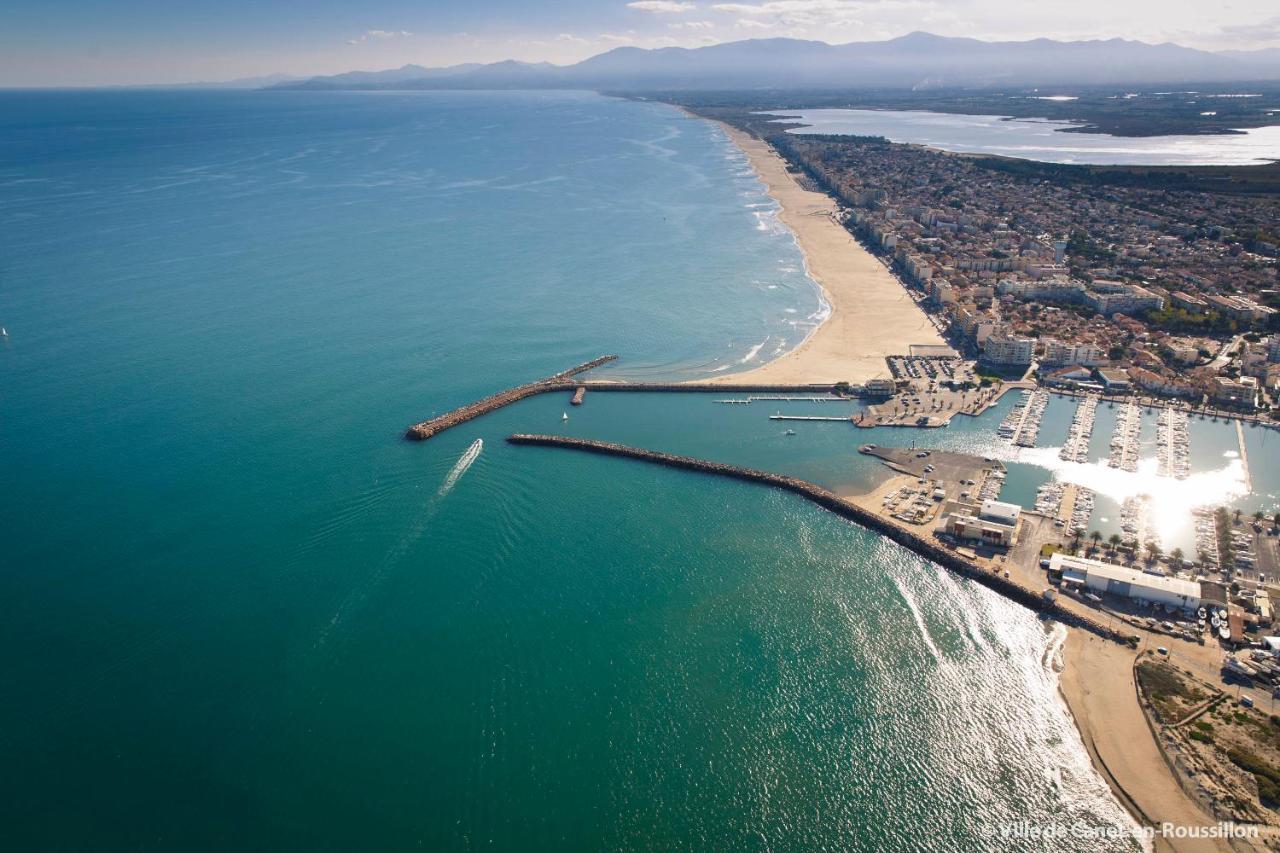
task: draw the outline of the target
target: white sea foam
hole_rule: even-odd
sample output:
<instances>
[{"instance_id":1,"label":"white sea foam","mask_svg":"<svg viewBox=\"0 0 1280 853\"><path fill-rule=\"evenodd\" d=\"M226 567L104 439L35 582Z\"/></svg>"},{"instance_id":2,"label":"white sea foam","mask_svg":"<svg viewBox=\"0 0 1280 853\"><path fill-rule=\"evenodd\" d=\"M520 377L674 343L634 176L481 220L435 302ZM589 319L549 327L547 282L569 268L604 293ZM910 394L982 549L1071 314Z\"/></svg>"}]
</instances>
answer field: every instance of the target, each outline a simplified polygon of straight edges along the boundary
<instances>
[{"instance_id":1,"label":"white sea foam","mask_svg":"<svg viewBox=\"0 0 1280 853\"><path fill-rule=\"evenodd\" d=\"M436 497L443 497L448 494L479 456L483 448L483 439L476 439L466 450L447 474Z\"/></svg>"},{"instance_id":2,"label":"white sea foam","mask_svg":"<svg viewBox=\"0 0 1280 853\"><path fill-rule=\"evenodd\" d=\"M765 340L751 348L743 358L739 362L741 365L747 363L755 359L763 347L768 343L769 339L767 336Z\"/></svg>"}]
</instances>

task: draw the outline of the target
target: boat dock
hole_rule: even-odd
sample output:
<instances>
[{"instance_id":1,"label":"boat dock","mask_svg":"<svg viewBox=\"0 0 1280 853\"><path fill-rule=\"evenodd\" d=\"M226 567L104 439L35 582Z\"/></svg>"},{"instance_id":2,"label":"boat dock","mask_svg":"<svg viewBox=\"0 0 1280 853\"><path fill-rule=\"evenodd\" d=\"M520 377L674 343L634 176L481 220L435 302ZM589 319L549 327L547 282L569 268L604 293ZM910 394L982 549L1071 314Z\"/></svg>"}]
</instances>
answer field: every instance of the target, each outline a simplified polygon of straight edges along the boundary
<instances>
[{"instance_id":1,"label":"boat dock","mask_svg":"<svg viewBox=\"0 0 1280 853\"><path fill-rule=\"evenodd\" d=\"M1243 468L1243 475L1246 488L1246 493L1252 493L1253 488L1249 471L1249 467L1245 437L1241 420L1236 420L1235 423L1239 448L1239 453Z\"/></svg>"},{"instance_id":2,"label":"boat dock","mask_svg":"<svg viewBox=\"0 0 1280 853\"><path fill-rule=\"evenodd\" d=\"M799 402L816 403L825 403L852 402L852 398L839 396L815 396L809 397L773 395L753 395L742 399L722 399L715 402L726 404L748 404L759 401Z\"/></svg>"},{"instance_id":3,"label":"boat dock","mask_svg":"<svg viewBox=\"0 0 1280 853\"><path fill-rule=\"evenodd\" d=\"M852 422L852 416L841 417L825 416L797 416L789 415L775 414L769 416L769 420L784 421L812 421L835 422Z\"/></svg>"}]
</instances>

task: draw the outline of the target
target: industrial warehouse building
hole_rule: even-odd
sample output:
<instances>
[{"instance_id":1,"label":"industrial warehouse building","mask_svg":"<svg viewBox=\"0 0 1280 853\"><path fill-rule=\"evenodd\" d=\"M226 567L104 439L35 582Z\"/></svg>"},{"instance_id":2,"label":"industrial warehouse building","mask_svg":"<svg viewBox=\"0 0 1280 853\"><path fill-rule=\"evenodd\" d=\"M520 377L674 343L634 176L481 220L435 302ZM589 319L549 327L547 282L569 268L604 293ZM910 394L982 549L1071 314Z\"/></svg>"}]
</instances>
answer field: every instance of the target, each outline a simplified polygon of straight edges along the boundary
<instances>
[{"instance_id":1,"label":"industrial warehouse building","mask_svg":"<svg viewBox=\"0 0 1280 853\"><path fill-rule=\"evenodd\" d=\"M1150 574L1139 570L1087 558L1072 556L1059 552L1052 555L1050 562L1050 571L1062 572L1063 583L1077 585L1100 594L1108 593L1154 604L1193 610L1201 605L1201 591L1199 582L1161 575Z\"/></svg>"}]
</instances>

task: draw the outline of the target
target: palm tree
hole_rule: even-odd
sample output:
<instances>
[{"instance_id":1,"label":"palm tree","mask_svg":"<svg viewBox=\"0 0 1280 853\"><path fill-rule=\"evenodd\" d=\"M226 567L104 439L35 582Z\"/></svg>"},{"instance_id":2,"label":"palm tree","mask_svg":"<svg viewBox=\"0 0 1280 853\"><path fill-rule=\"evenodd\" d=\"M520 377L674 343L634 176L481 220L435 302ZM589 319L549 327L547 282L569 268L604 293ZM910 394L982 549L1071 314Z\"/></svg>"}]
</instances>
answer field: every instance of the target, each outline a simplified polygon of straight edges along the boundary
<instances>
[{"instance_id":1,"label":"palm tree","mask_svg":"<svg viewBox=\"0 0 1280 853\"><path fill-rule=\"evenodd\" d=\"M1095 529L1089 534L1090 538L1094 543L1096 545L1104 538L1101 532Z\"/></svg>"},{"instance_id":2,"label":"palm tree","mask_svg":"<svg viewBox=\"0 0 1280 853\"><path fill-rule=\"evenodd\" d=\"M1276 512L1272 519L1274 527L1280 528L1280 512Z\"/></svg>"},{"instance_id":3,"label":"palm tree","mask_svg":"<svg viewBox=\"0 0 1280 853\"><path fill-rule=\"evenodd\" d=\"M1156 562L1161 558L1162 551L1158 543L1149 540L1144 546L1149 556L1149 562Z\"/></svg>"},{"instance_id":4,"label":"palm tree","mask_svg":"<svg viewBox=\"0 0 1280 853\"><path fill-rule=\"evenodd\" d=\"M1175 547L1171 552L1170 556L1177 566L1181 566L1184 559L1184 553L1181 548Z\"/></svg>"},{"instance_id":5,"label":"palm tree","mask_svg":"<svg viewBox=\"0 0 1280 853\"><path fill-rule=\"evenodd\" d=\"M1116 533L1112 533L1108 539L1110 549L1113 554L1117 552L1123 541L1122 537Z\"/></svg>"},{"instance_id":6,"label":"palm tree","mask_svg":"<svg viewBox=\"0 0 1280 853\"><path fill-rule=\"evenodd\" d=\"M1233 519L1234 523L1238 525L1242 512L1238 507L1234 512Z\"/></svg>"},{"instance_id":7,"label":"palm tree","mask_svg":"<svg viewBox=\"0 0 1280 853\"><path fill-rule=\"evenodd\" d=\"M1260 510L1257 510L1253 515L1256 524L1260 527L1266 515Z\"/></svg>"}]
</instances>

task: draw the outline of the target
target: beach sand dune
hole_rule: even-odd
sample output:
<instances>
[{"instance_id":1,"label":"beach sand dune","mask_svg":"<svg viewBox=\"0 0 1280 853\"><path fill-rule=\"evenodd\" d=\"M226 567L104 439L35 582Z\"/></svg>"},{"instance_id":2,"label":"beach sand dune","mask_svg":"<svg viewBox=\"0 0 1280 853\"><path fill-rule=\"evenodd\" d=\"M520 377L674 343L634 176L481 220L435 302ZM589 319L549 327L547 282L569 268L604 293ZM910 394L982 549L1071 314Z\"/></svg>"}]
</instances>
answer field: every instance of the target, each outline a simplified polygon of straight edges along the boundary
<instances>
[{"instance_id":1,"label":"beach sand dune","mask_svg":"<svg viewBox=\"0 0 1280 853\"><path fill-rule=\"evenodd\" d=\"M908 353L911 344L944 345L934 325L882 262L865 250L835 219L836 202L825 194L804 189L787 170L785 162L768 144L733 127L718 122L730 139L744 152L769 193L781 206L780 218L794 234L803 253L809 273L821 287L831 310L828 317L794 350L759 368L718 376L712 382L754 381L787 383L860 382L889 375L885 356Z\"/></svg>"}]
</instances>

